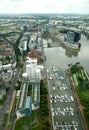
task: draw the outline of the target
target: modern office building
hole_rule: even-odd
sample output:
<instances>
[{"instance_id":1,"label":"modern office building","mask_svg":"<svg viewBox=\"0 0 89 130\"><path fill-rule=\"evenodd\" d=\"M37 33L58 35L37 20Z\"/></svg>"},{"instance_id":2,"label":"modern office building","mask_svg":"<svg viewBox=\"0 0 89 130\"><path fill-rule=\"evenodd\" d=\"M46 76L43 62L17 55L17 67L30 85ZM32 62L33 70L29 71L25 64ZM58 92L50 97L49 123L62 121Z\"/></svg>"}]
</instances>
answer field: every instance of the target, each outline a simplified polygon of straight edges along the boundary
<instances>
[{"instance_id":1,"label":"modern office building","mask_svg":"<svg viewBox=\"0 0 89 130\"><path fill-rule=\"evenodd\" d=\"M81 34L78 32L73 32L69 31L67 32L67 36L66 40L68 43L75 44L78 42L79 42L79 41L81 38Z\"/></svg>"},{"instance_id":2,"label":"modern office building","mask_svg":"<svg viewBox=\"0 0 89 130\"><path fill-rule=\"evenodd\" d=\"M17 98L18 100L16 108L16 113L17 119L18 119L24 116L30 116L33 110L38 109L40 106L40 82L22 82L21 88L17 93Z\"/></svg>"},{"instance_id":3,"label":"modern office building","mask_svg":"<svg viewBox=\"0 0 89 130\"><path fill-rule=\"evenodd\" d=\"M27 51L27 40L22 40L18 48L19 48L20 52L22 55L26 55Z\"/></svg>"},{"instance_id":4,"label":"modern office building","mask_svg":"<svg viewBox=\"0 0 89 130\"><path fill-rule=\"evenodd\" d=\"M28 91L28 82L22 82L21 88L19 92L18 99L17 107L16 108L16 112L17 118L20 118L24 116L27 116L31 115L32 109L32 98L31 97L27 95Z\"/></svg>"},{"instance_id":5,"label":"modern office building","mask_svg":"<svg viewBox=\"0 0 89 130\"><path fill-rule=\"evenodd\" d=\"M37 65L37 58L31 58L27 57L26 66L27 79L31 81L29 82L34 81L40 81L41 77L41 72L42 68L41 70L42 66Z\"/></svg>"},{"instance_id":6,"label":"modern office building","mask_svg":"<svg viewBox=\"0 0 89 130\"><path fill-rule=\"evenodd\" d=\"M31 80L36 78L36 73L37 63L37 59L35 58L31 59L33 58L28 58L26 62L26 72L29 80L30 79Z\"/></svg>"}]
</instances>

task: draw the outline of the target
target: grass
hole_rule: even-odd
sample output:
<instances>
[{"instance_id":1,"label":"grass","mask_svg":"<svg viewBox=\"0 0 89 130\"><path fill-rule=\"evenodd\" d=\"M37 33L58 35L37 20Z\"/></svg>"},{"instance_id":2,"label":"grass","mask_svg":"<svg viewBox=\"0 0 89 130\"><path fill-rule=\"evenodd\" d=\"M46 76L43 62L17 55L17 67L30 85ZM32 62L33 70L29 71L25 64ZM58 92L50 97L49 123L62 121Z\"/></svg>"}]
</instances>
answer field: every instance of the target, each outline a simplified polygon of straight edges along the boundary
<instances>
[{"instance_id":1,"label":"grass","mask_svg":"<svg viewBox=\"0 0 89 130\"><path fill-rule=\"evenodd\" d=\"M38 128L41 128L41 125L40 122L37 122L36 119L38 115L38 110L36 110L32 112L31 116L28 117L23 117L22 118L16 121L15 125L14 130L25 130L25 126L27 126L29 129L30 130L31 127L31 130L37 130ZM33 124L35 124L36 127L33 127ZM41 129L38 129L41 130ZM32 128L33 127L33 128Z\"/></svg>"},{"instance_id":2,"label":"grass","mask_svg":"<svg viewBox=\"0 0 89 130\"><path fill-rule=\"evenodd\" d=\"M86 79L87 82L85 83L88 83L88 75L87 77L84 70L80 68L78 72L75 65L75 67L73 71L71 71L72 73L73 79L75 83L79 98L81 103L84 107L83 114L84 112L85 119L88 127L89 129L89 89L87 85L89 84L83 84ZM76 71L75 72L75 73L72 72Z\"/></svg>"},{"instance_id":3,"label":"grass","mask_svg":"<svg viewBox=\"0 0 89 130\"><path fill-rule=\"evenodd\" d=\"M84 112L85 119L87 123L88 129L89 127L89 116L87 116L87 112L86 114L85 110L83 110L83 114Z\"/></svg>"},{"instance_id":4,"label":"grass","mask_svg":"<svg viewBox=\"0 0 89 130\"><path fill-rule=\"evenodd\" d=\"M83 98L88 99L89 99L89 90L88 89L84 91L81 91L80 94L81 94Z\"/></svg>"},{"instance_id":5,"label":"grass","mask_svg":"<svg viewBox=\"0 0 89 130\"><path fill-rule=\"evenodd\" d=\"M76 74L73 74L73 78L76 85L77 87L78 85L78 83Z\"/></svg>"},{"instance_id":6,"label":"grass","mask_svg":"<svg viewBox=\"0 0 89 130\"><path fill-rule=\"evenodd\" d=\"M1 26L0 29L0 31L9 30L10 28L10 26Z\"/></svg>"},{"instance_id":7,"label":"grass","mask_svg":"<svg viewBox=\"0 0 89 130\"><path fill-rule=\"evenodd\" d=\"M84 80L86 79L86 78L85 74L83 70L81 70L81 73Z\"/></svg>"},{"instance_id":8,"label":"grass","mask_svg":"<svg viewBox=\"0 0 89 130\"><path fill-rule=\"evenodd\" d=\"M89 105L89 89L87 89L83 91L78 91L79 95L79 96L81 103L82 104L86 106Z\"/></svg>"},{"instance_id":9,"label":"grass","mask_svg":"<svg viewBox=\"0 0 89 130\"><path fill-rule=\"evenodd\" d=\"M36 127L32 128L32 130L42 130L42 126L38 124Z\"/></svg>"},{"instance_id":10,"label":"grass","mask_svg":"<svg viewBox=\"0 0 89 130\"><path fill-rule=\"evenodd\" d=\"M42 125L38 122L36 122L32 124L32 130L42 130Z\"/></svg>"}]
</instances>

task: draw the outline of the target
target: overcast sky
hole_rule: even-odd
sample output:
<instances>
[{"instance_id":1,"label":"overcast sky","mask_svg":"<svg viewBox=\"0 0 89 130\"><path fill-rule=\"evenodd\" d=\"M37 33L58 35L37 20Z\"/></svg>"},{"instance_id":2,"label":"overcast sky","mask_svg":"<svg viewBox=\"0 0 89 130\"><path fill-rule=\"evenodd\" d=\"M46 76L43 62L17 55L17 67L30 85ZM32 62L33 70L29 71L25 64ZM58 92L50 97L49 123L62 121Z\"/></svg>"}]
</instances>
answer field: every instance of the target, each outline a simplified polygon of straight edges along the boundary
<instances>
[{"instance_id":1,"label":"overcast sky","mask_svg":"<svg viewBox=\"0 0 89 130\"><path fill-rule=\"evenodd\" d=\"M89 0L0 0L0 14L5 13L82 13L80 14L84 13L82 14L86 13L89 13Z\"/></svg>"}]
</instances>

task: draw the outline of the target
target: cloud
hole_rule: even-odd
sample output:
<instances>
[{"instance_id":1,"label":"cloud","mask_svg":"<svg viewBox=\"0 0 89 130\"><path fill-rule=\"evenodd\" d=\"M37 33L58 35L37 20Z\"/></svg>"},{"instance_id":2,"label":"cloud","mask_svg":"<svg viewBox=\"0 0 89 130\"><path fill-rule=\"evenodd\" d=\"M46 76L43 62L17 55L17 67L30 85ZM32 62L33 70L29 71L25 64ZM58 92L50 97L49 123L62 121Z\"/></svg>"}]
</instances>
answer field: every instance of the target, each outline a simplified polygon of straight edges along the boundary
<instances>
[{"instance_id":1,"label":"cloud","mask_svg":"<svg viewBox=\"0 0 89 130\"><path fill-rule=\"evenodd\" d=\"M88 0L0 0L0 13L88 13L89 11L89 4Z\"/></svg>"}]
</instances>

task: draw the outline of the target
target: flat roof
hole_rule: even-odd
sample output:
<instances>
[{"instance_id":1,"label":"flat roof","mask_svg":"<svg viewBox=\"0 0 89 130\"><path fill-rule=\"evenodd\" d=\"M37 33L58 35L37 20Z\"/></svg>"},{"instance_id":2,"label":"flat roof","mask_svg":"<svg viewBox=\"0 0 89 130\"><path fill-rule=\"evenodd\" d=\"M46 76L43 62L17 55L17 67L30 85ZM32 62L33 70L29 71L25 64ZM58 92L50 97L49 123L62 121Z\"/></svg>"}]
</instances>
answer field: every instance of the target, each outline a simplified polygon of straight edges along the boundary
<instances>
[{"instance_id":1,"label":"flat roof","mask_svg":"<svg viewBox=\"0 0 89 130\"><path fill-rule=\"evenodd\" d=\"M20 99L19 108L22 108L23 104L24 98L26 87L26 83L24 83L23 86L21 95Z\"/></svg>"},{"instance_id":2,"label":"flat roof","mask_svg":"<svg viewBox=\"0 0 89 130\"><path fill-rule=\"evenodd\" d=\"M31 97L29 96L27 96L25 107L26 108L30 108L31 106Z\"/></svg>"}]
</instances>

